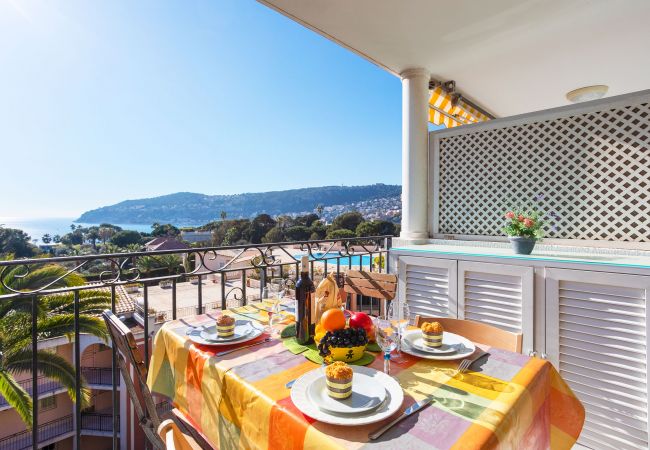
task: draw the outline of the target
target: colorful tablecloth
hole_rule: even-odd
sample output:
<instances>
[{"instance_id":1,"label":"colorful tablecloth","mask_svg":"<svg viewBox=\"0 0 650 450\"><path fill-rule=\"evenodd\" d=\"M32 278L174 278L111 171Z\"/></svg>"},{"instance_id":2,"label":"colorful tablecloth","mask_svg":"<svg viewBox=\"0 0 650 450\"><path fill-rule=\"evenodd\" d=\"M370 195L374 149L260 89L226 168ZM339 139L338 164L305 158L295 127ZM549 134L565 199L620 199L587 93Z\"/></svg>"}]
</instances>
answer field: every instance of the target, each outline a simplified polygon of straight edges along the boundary
<instances>
[{"instance_id":1,"label":"colorful tablecloth","mask_svg":"<svg viewBox=\"0 0 650 450\"><path fill-rule=\"evenodd\" d=\"M285 384L318 366L300 355L289 352L279 339L220 357L214 355L222 349L192 344L186 333L189 327L214 322L215 314L167 322L155 336L148 380L151 391L167 396L215 446L221 449L357 449L361 448L436 449L569 449L577 439L584 421L583 406L548 361L492 348L489 357L476 363L475 371L454 375L458 362L429 361L403 355L401 363L392 362L392 372L406 392L403 408L431 394L436 402L385 433L380 440L369 442L367 435L381 424L358 427L340 427L317 422L301 413L293 404ZM369 366L381 370L383 362L380 357Z\"/></svg>"}]
</instances>

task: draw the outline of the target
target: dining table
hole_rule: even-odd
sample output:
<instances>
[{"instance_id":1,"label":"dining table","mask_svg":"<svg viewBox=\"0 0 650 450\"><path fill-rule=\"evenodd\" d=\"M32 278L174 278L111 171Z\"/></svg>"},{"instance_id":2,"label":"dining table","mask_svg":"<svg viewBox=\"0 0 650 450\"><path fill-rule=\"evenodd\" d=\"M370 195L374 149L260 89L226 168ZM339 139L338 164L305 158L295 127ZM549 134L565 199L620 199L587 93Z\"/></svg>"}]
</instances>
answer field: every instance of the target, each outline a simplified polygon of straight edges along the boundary
<instances>
[{"instance_id":1,"label":"dining table","mask_svg":"<svg viewBox=\"0 0 650 450\"><path fill-rule=\"evenodd\" d=\"M476 344L489 355L476 362L465 374L456 370L460 361L439 361L420 358L404 353L391 362L391 375L403 389L404 401L394 417L416 402L432 397L431 404L392 427L378 439L370 440L368 435L391 420L360 426L346 426L323 423L305 415L292 402L290 389L286 384L321 366L287 347L278 333L264 333L250 342L217 347L194 343L187 334L197 327L214 324L219 315L224 314L259 322L265 327L264 312L238 315L233 309L168 321L155 334L148 375L148 385L153 393L167 397L216 449L405 449L570 449L577 440L584 422L584 408L549 360ZM384 359L379 355L367 366L382 371ZM283 324L275 325L278 330L292 321L288 314Z\"/></svg>"}]
</instances>

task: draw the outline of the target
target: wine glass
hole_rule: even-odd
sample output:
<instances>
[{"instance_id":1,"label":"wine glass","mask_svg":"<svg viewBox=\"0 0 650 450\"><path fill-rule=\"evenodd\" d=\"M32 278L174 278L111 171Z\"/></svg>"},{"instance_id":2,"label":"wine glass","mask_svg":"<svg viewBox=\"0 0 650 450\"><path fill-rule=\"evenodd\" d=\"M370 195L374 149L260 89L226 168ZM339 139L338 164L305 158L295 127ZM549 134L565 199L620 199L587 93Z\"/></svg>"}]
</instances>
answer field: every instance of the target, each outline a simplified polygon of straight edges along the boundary
<instances>
[{"instance_id":1,"label":"wine glass","mask_svg":"<svg viewBox=\"0 0 650 450\"><path fill-rule=\"evenodd\" d=\"M396 338L396 334L392 326L389 318L385 316L379 316L373 320L375 331L375 338L377 343L383 352L384 354L384 373L390 374L390 364L391 352L397 347Z\"/></svg>"},{"instance_id":2,"label":"wine glass","mask_svg":"<svg viewBox=\"0 0 650 450\"><path fill-rule=\"evenodd\" d=\"M402 339L410 323L410 309L408 303L396 301L390 304L387 315L391 323L392 328L395 330L398 336L397 343L397 357L400 358L402 357L401 353Z\"/></svg>"},{"instance_id":3,"label":"wine glass","mask_svg":"<svg viewBox=\"0 0 650 450\"><path fill-rule=\"evenodd\" d=\"M271 301L270 311L267 311L269 318L269 326L272 334L276 324L277 325L282 321L282 317L280 313L282 300L286 292L286 284L282 278L273 278L269 284L270 290L269 297Z\"/></svg>"}]
</instances>

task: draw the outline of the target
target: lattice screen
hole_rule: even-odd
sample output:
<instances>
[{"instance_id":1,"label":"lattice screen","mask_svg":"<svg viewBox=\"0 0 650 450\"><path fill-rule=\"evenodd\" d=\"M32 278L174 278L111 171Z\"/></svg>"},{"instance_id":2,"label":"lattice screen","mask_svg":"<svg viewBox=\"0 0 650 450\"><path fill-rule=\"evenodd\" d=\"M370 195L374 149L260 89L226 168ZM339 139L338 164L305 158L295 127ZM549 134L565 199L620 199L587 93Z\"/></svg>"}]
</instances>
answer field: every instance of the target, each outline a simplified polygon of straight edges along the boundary
<instances>
[{"instance_id":1,"label":"lattice screen","mask_svg":"<svg viewBox=\"0 0 650 450\"><path fill-rule=\"evenodd\" d=\"M508 207L531 201L541 192L545 197L540 206L559 215L558 230L546 229L546 237L590 240L650 242L650 104L644 103L542 121L528 123L440 138L440 196L439 231L444 234L501 235L502 216Z\"/></svg>"}]
</instances>

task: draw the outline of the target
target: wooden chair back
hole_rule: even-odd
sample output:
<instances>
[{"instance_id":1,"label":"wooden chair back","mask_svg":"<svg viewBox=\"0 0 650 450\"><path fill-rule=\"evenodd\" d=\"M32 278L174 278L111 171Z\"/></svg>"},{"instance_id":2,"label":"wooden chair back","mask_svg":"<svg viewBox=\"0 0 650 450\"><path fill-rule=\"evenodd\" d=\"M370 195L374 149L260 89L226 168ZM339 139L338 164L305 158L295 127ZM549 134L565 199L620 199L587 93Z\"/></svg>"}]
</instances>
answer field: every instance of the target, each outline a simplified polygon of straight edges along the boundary
<instances>
[{"instance_id":1,"label":"wooden chair back","mask_svg":"<svg viewBox=\"0 0 650 450\"><path fill-rule=\"evenodd\" d=\"M380 299L380 315L385 315L387 307L387 303L391 301L395 298L397 291L397 275L364 271L350 270L345 274L344 287L344 292L351 295L350 310L357 311L358 303L358 299L359 295Z\"/></svg>"},{"instance_id":2,"label":"wooden chair back","mask_svg":"<svg viewBox=\"0 0 650 450\"><path fill-rule=\"evenodd\" d=\"M422 317L418 315L416 318L416 326L419 328L423 323L436 321L440 323L446 331L461 335L473 342L488 345L492 347L514 352L521 353L522 347L522 334L509 332L488 324L474 321L449 318Z\"/></svg>"},{"instance_id":3,"label":"wooden chair back","mask_svg":"<svg viewBox=\"0 0 650 450\"><path fill-rule=\"evenodd\" d=\"M166 449L165 444L157 432L161 422L151 393L146 383L147 369L141 352L130 329L117 317L109 310L105 310L102 315L110 335L114 349L116 349L118 365L139 422L149 442L157 449ZM125 361L132 365L135 376L135 381L131 376ZM136 383L140 389L140 396L136 388Z\"/></svg>"}]
</instances>

